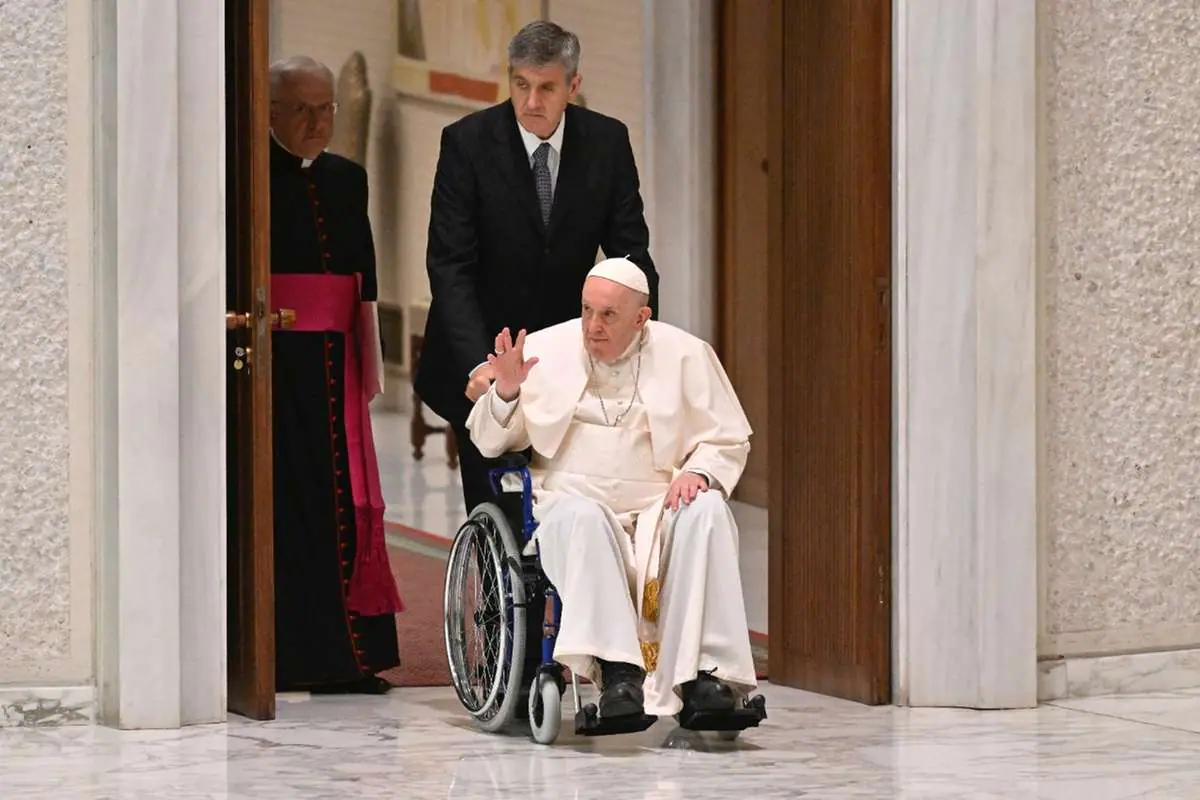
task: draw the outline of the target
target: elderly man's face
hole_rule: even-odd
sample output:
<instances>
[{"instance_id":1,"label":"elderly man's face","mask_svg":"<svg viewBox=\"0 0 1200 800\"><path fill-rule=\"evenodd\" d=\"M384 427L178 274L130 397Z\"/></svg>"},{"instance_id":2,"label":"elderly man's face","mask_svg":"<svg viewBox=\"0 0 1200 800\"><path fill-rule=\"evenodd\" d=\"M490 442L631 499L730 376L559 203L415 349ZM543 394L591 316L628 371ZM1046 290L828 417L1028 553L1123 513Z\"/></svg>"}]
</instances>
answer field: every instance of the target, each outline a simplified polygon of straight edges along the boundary
<instances>
[{"instance_id":1,"label":"elderly man's face","mask_svg":"<svg viewBox=\"0 0 1200 800\"><path fill-rule=\"evenodd\" d=\"M519 122L526 130L542 139L548 139L556 130L567 105L577 95L582 77L577 73L568 83L564 69L560 63L552 63L542 67L523 66L510 69L510 93L515 112Z\"/></svg>"},{"instance_id":2,"label":"elderly man's face","mask_svg":"<svg viewBox=\"0 0 1200 800\"><path fill-rule=\"evenodd\" d=\"M589 355L602 362L611 362L620 357L640 333L652 311L641 302L642 296L627 287L604 278L592 277L586 280L582 296L582 311L581 318L585 347Z\"/></svg>"},{"instance_id":3,"label":"elderly man's face","mask_svg":"<svg viewBox=\"0 0 1200 800\"><path fill-rule=\"evenodd\" d=\"M324 151L332 138L334 111L334 89L328 79L322 76L303 73L294 73L285 77L271 103L271 127L281 144L292 153L303 158L314 159Z\"/></svg>"}]
</instances>

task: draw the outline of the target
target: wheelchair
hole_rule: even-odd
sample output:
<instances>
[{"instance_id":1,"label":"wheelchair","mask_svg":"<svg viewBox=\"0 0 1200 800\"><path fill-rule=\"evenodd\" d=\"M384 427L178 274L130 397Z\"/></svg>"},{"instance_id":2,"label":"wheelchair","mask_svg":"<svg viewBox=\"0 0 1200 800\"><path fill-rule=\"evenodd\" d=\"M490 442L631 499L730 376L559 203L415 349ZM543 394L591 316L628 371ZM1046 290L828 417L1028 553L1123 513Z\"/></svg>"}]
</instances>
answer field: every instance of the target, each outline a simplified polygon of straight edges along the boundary
<instances>
[{"instance_id":1,"label":"wheelchair","mask_svg":"<svg viewBox=\"0 0 1200 800\"><path fill-rule=\"evenodd\" d=\"M548 746L558 738L562 720L562 699L566 689L565 669L552 658L562 606L556 591L541 569L534 532L532 480L526 457L517 453L504 458L505 466L492 470L489 476L496 501L479 504L455 535L448 558L444 592L444 639L452 682L460 702L484 732L500 732L520 720L526 720L535 742ZM681 728L697 731L714 731L727 742L766 718L765 697L744 698L733 711L681 713L675 717ZM580 704L579 678L572 673L575 733L584 737L644 732L658 720L652 715L601 718L596 703ZM517 483L520 492L506 490Z\"/></svg>"}]
</instances>

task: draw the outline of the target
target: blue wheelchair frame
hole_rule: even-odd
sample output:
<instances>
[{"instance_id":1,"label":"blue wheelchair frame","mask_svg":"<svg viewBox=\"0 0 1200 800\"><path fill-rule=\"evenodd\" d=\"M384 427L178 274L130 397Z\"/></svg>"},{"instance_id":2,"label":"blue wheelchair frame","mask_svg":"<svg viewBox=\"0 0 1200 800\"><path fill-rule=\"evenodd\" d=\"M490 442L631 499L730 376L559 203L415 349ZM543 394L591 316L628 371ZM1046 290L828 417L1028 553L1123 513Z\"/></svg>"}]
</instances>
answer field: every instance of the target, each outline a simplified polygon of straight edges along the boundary
<instances>
[{"instance_id":1,"label":"blue wheelchair frame","mask_svg":"<svg viewBox=\"0 0 1200 800\"><path fill-rule=\"evenodd\" d=\"M490 482L494 493L498 496L503 494L502 481L503 477L510 474L519 474L522 482L521 523L520 549L523 554L533 538L537 528L537 523L533 514L533 496L531 472L527 466L507 466L492 469L489 474ZM547 581L544 593L552 608L551 621L542 620L543 630L541 641L541 668L557 667L553 657L561 611L561 599L552 584Z\"/></svg>"},{"instance_id":2,"label":"blue wheelchair frame","mask_svg":"<svg viewBox=\"0 0 1200 800\"><path fill-rule=\"evenodd\" d=\"M757 725L766 718L765 700L761 695L744 701L742 707L725 713L700 711L680 715L679 722L683 728L718 731L727 736L736 736L739 731ZM599 717L597 704L582 705L579 694L578 675L571 674L575 709L575 731L577 735L596 736L644 731L655 722L656 717L645 714L631 717L618 717L607 720ZM555 681L560 696L565 693L564 668L553 659L562 606L558 592L542 571L538 560L538 572L544 595L551 605L550 619L546 619L544 606L542 620L541 659L537 669L539 683L544 678ZM519 474L522 483L520 551L522 580L526 580L524 554L538 527L533 514L532 475L522 454L509 456L509 465L490 470L489 477L494 494L498 497L503 495L502 479L509 474ZM513 665L518 669L524 669L524 665ZM528 637L529 630L520 633ZM526 627L532 623L526 618ZM528 610L529 596L525 603Z\"/></svg>"}]
</instances>

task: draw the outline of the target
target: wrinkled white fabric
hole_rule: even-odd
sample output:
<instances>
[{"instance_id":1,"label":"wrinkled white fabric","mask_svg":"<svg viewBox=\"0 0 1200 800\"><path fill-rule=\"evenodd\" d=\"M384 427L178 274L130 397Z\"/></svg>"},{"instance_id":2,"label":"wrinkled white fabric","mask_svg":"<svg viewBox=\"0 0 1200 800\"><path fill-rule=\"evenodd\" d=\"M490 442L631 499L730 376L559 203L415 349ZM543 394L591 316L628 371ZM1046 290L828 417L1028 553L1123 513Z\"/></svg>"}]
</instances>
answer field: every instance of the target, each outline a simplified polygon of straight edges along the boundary
<instances>
[{"instance_id":1,"label":"wrinkled white fabric","mask_svg":"<svg viewBox=\"0 0 1200 800\"><path fill-rule=\"evenodd\" d=\"M597 679L596 658L644 665L642 642L658 643L657 663L645 680L646 713L664 716L680 711L679 686L707 669L746 692L756 685L739 572L736 525L722 494L735 488L748 455L750 428L720 364L706 343L670 326L649 322L645 337L612 364L590 364L583 350L578 321L529 335L525 355L540 358L516 401L505 403L491 390L476 403L467 424L477 448L489 457L533 446L534 514L539 523L537 541L544 570L564 601L555 658L580 674ZM671 482L684 469L707 475L713 488L677 512L664 511L663 502ZM647 619L645 588L652 578L660 584L657 621Z\"/></svg>"}]
</instances>

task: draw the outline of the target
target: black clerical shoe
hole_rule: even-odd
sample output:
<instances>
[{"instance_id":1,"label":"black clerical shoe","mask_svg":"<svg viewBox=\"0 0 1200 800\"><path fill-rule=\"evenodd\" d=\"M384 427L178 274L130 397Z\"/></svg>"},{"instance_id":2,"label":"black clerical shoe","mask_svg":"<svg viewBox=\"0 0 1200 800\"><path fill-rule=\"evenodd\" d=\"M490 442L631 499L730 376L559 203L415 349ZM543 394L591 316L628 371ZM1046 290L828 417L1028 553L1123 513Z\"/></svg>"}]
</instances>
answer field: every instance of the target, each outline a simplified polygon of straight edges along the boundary
<instances>
[{"instance_id":1,"label":"black clerical shoe","mask_svg":"<svg viewBox=\"0 0 1200 800\"><path fill-rule=\"evenodd\" d=\"M684 684L681 688L685 712L732 712L736 706L736 701L732 688L709 672L701 671L695 679Z\"/></svg>"},{"instance_id":2,"label":"black clerical shoe","mask_svg":"<svg viewBox=\"0 0 1200 800\"><path fill-rule=\"evenodd\" d=\"M629 663L600 661L603 689L598 705L600 718L606 718L640 715L644 714L644 700L643 683L646 673L639 667Z\"/></svg>"},{"instance_id":3,"label":"black clerical shoe","mask_svg":"<svg viewBox=\"0 0 1200 800\"><path fill-rule=\"evenodd\" d=\"M369 676L350 682L311 687L310 693L323 695L344 694L357 694L380 695L388 693L393 687L389 682L377 676Z\"/></svg>"}]
</instances>

